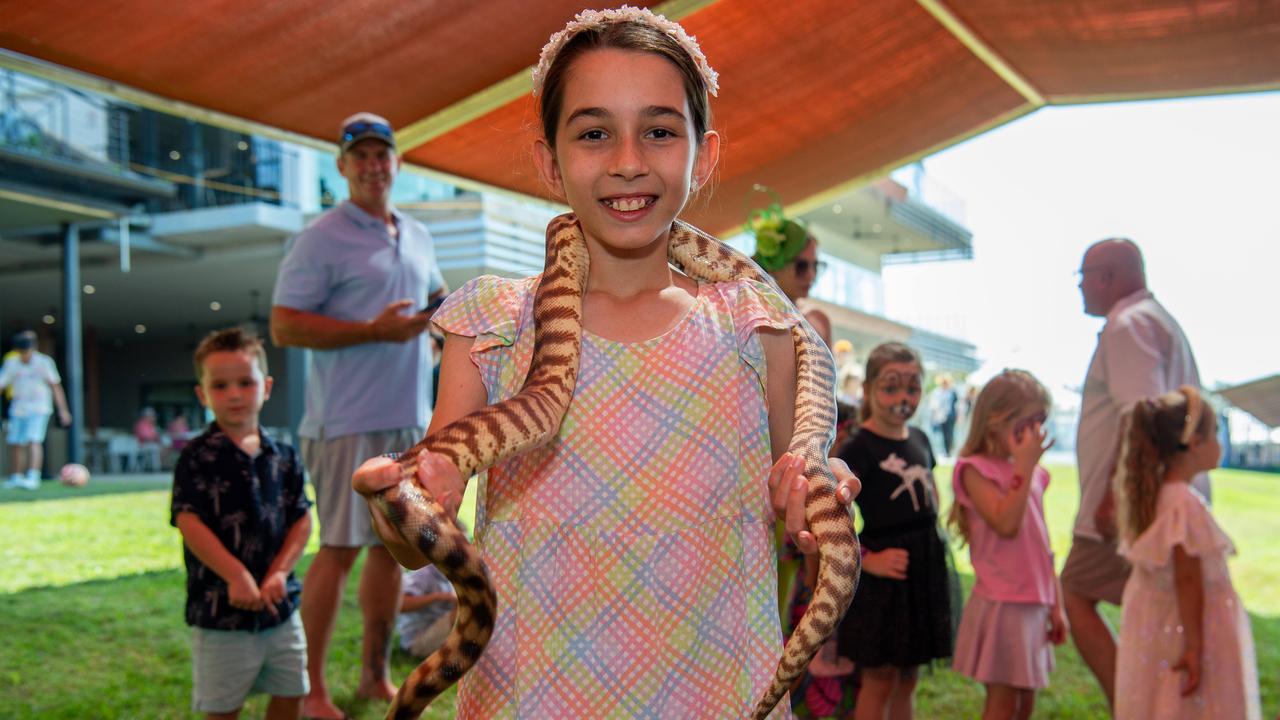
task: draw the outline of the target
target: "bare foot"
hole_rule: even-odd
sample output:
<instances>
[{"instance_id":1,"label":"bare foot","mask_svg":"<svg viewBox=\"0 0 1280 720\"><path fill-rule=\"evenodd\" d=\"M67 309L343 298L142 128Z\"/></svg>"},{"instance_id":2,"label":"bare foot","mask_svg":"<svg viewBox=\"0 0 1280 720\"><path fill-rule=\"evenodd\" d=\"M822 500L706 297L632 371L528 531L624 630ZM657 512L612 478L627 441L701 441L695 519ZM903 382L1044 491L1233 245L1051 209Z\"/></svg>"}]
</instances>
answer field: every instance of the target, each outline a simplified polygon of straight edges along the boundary
<instances>
[{"instance_id":1,"label":"bare foot","mask_svg":"<svg viewBox=\"0 0 1280 720\"><path fill-rule=\"evenodd\" d=\"M303 718L318 720L344 720L348 717L344 711L337 707L327 695L319 695L309 694L303 701L301 714Z\"/></svg>"},{"instance_id":2,"label":"bare foot","mask_svg":"<svg viewBox=\"0 0 1280 720\"><path fill-rule=\"evenodd\" d=\"M389 681L384 679L380 681L373 681L368 684L362 684L357 690L356 694L358 697L389 702L394 698L398 688Z\"/></svg>"}]
</instances>

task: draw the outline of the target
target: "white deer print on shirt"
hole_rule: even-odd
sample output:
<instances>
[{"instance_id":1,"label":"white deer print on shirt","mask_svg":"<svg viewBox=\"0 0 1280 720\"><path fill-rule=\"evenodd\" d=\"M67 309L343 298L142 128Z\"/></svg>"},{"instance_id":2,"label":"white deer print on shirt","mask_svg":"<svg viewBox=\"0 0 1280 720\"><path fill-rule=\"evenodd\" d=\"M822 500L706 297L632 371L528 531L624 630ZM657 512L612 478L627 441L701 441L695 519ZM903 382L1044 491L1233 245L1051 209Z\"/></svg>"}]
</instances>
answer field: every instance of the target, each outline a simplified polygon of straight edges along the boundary
<instances>
[{"instance_id":1,"label":"white deer print on shirt","mask_svg":"<svg viewBox=\"0 0 1280 720\"><path fill-rule=\"evenodd\" d=\"M895 499L904 492L909 493L915 511L920 512L920 503L915 487L917 482L921 486L926 504L936 510L937 506L936 492L931 471L927 467L916 464L908 466L906 461L893 452L878 465L881 469L902 479L902 483L890 495L891 500Z\"/></svg>"}]
</instances>

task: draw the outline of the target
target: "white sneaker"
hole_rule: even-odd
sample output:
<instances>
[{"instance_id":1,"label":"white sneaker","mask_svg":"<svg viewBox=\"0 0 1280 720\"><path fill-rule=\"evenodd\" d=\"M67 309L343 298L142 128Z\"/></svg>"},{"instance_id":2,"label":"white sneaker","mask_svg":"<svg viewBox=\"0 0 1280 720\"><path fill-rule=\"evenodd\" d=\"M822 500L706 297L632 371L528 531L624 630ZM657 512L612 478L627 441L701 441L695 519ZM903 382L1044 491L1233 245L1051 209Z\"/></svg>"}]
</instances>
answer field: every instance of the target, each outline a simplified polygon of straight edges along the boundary
<instances>
[{"instance_id":1,"label":"white sneaker","mask_svg":"<svg viewBox=\"0 0 1280 720\"><path fill-rule=\"evenodd\" d=\"M41 484L41 480L37 478L31 478L29 477L22 480L20 487L23 489L34 491L40 489Z\"/></svg>"},{"instance_id":2,"label":"white sneaker","mask_svg":"<svg viewBox=\"0 0 1280 720\"><path fill-rule=\"evenodd\" d=\"M25 488L25 479L21 476L17 475L13 475L0 486L0 488L7 489Z\"/></svg>"}]
</instances>

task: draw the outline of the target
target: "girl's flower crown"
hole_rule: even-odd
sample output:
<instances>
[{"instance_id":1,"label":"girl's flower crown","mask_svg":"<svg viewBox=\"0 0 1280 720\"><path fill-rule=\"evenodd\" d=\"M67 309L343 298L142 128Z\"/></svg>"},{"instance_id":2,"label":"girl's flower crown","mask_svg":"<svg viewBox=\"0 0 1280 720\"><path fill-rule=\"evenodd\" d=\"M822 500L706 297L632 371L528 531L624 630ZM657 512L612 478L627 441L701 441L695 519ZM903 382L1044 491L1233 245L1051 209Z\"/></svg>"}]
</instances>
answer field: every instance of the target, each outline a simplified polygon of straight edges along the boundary
<instances>
[{"instance_id":1,"label":"girl's flower crown","mask_svg":"<svg viewBox=\"0 0 1280 720\"><path fill-rule=\"evenodd\" d=\"M718 91L718 74L712 69L694 37L689 35L680 25L647 9L624 5L618 9L598 10L585 10L577 14L573 20L567 23L564 29L554 34L542 49L539 62L532 74L533 94L536 98L541 92L543 83L550 66L563 48L571 39L584 30L602 30L609 25L617 23L634 22L649 25L671 37L692 59L702 75L708 91L714 97Z\"/></svg>"}]
</instances>

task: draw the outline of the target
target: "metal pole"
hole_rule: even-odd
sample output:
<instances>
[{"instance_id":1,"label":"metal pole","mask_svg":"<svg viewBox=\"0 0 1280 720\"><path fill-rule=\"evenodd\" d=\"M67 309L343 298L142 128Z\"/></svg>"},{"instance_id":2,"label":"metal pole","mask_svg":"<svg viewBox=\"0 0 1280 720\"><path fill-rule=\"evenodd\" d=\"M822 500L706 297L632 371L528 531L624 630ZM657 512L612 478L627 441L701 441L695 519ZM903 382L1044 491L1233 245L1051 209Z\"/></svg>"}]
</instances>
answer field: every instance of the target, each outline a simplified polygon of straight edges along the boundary
<instances>
[{"instance_id":1,"label":"metal pole","mask_svg":"<svg viewBox=\"0 0 1280 720\"><path fill-rule=\"evenodd\" d=\"M83 357L81 325L81 287L79 267L80 256L78 227L74 224L63 223L63 298L65 366L63 376L72 421L68 431L68 462L83 463L84 397Z\"/></svg>"}]
</instances>

